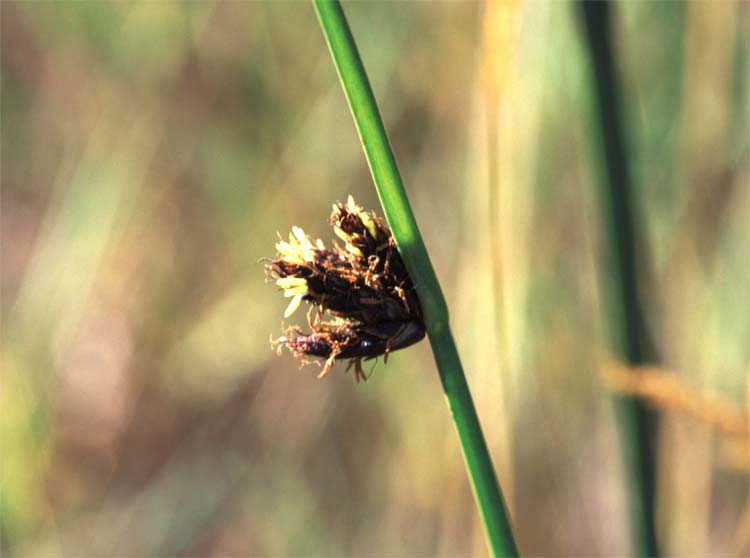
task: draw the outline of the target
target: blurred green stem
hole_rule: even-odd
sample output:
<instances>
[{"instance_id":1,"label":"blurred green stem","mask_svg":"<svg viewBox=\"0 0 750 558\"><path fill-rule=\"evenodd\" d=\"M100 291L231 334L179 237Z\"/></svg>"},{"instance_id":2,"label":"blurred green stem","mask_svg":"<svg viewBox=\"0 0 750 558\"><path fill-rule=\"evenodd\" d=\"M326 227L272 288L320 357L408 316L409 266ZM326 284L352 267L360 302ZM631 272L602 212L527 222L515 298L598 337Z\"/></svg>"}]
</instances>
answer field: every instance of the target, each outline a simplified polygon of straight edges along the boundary
<instances>
[{"instance_id":1,"label":"blurred green stem","mask_svg":"<svg viewBox=\"0 0 750 558\"><path fill-rule=\"evenodd\" d=\"M643 322L638 298L633 216L631 193L632 189L620 112L618 78L613 54L610 29L610 4L606 2L583 1L579 5L586 33L587 44L592 68L592 88L597 104L598 132L591 141L603 146L604 173L599 181L605 255L603 290L610 324L615 328L613 338L616 354L632 366L644 363L641 326ZM613 399L619 427L625 468L629 489L629 504L634 554L638 556L658 556L655 524L654 503L655 466L650 413L639 399L614 395Z\"/></svg>"},{"instance_id":2,"label":"blurred green stem","mask_svg":"<svg viewBox=\"0 0 750 558\"><path fill-rule=\"evenodd\" d=\"M353 116L385 215L399 250L417 289L430 342L457 433L471 484L486 534L489 550L493 556L517 556L518 554L505 505L469 390L449 324L447 305L421 236L408 200L372 90L342 8L338 1L313 0L314 5Z\"/></svg>"}]
</instances>

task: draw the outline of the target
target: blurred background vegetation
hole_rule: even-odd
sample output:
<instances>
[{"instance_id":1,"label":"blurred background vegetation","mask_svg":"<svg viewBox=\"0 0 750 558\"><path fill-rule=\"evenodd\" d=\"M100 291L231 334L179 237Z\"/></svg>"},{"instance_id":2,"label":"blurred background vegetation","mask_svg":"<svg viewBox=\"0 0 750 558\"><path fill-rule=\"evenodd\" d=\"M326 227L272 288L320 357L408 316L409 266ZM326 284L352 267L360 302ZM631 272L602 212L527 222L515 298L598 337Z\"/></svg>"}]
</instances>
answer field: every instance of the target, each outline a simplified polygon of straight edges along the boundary
<instances>
[{"instance_id":1,"label":"blurred background vegetation","mask_svg":"<svg viewBox=\"0 0 750 558\"><path fill-rule=\"evenodd\" d=\"M379 206L335 72L312 9L307 3L233 2L5 2L0 3L2 62L2 338L0 551L12 555L484 555L484 540L427 342L395 354L359 386L339 365L325 381L270 350L286 302L264 278L260 257L273 255L277 230L285 235L294 223L327 240L330 204L351 194L367 208ZM597 272L601 243L590 128L590 72L574 4L512 0L498 4L354 2L345 7L383 113L412 203L452 310L454 332L515 524L520 549L528 555L612 555L627 552L628 537L619 450L605 381L607 320L600 311ZM743 2L643 2L618 3L614 23L636 202L644 308L660 371L735 417L747 412L750 264L749 141L750 5ZM664 411L658 434L658 531L666 554L749 555L748 444L676 407Z\"/></svg>"}]
</instances>

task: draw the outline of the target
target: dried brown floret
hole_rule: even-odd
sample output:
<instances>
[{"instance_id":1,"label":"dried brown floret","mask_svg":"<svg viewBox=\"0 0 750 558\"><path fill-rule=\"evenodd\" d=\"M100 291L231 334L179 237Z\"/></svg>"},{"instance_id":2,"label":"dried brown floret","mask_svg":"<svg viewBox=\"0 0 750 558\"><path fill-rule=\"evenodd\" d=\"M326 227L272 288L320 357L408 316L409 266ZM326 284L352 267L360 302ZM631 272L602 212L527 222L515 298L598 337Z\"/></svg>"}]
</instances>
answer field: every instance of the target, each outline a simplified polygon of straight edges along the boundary
<instances>
[{"instance_id":1,"label":"dried brown floret","mask_svg":"<svg viewBox=\"0 0 750 558\"><path fill-rule=\"evenodd\" d=\"M293 227L288 242L280 239L276 246L279 254L274 258L266 260L267 273L284 291L284 295L292 299L284 315L288 319L305 300L317 311L314 317L308 313L308 322L312 332L306 333L298 326L292 326L274 343L280 348L284 347L305 364L315 357L327 359L320 377L329 373L335 359L352 359L357 379L366 379L361 367L361 359L371 359L418 342L425 334L421 311L415 289L396 247L392 235L383 221L375 212L366 212L349 196L347 203L334 204L330 220L336 235L345 243L343 248L336 242L329 248L319 239L314 242L298 227ZM331 316L332 321L323 321L323 315Z\"/></svg>"}]
</instances>

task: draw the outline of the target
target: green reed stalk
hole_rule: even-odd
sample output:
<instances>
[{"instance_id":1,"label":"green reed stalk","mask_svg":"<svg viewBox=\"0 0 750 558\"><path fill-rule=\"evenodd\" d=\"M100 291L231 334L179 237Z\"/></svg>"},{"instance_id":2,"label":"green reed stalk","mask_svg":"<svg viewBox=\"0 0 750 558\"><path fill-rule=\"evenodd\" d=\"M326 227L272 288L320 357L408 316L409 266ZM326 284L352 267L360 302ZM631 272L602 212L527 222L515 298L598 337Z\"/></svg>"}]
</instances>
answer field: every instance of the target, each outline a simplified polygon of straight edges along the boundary
<instances>
[{"instance_id":1,"label":"green reed stalk","mask_svg":"<svg viewBox=\"0 0 750 558\"><path fill-rule=\"evenodd\" d=\"M513 536L508 515L486 443L478 419L450 328L447 305L410 206L388 138L367 76L345 16L339 2L335 0L312 0L331 53L355 122L384 212L400 253L415 284L422 308L427 331L447 401L458 436L468 474L484 528L490 552L494 556L517 556L518 552Z\"/></svg>"},{"instance_id":2,"label":"green reed stalk","mask_svg":"<svg viewBox=\"0 0 750 558\"><path fill-rule=\"evenodd\" d=\"M609 2L582 1L579 6L584 24L588 49L592 68L592 89L595 93L598 129L594 141L603 148L604 173L599 181L605 257L603 284L605 308L612 320L614 349L620 358L632 365L644 364L642 317L638 298L631 180L628 165L620 108L618 76L613 54L610 27ZM634 555L639 556L658 556L654 508L655 463L650 413L641 401L635 398L614 395L613 400L619 428L625 469L629 491L629 508Z\"/></svg>"}]
</instances>

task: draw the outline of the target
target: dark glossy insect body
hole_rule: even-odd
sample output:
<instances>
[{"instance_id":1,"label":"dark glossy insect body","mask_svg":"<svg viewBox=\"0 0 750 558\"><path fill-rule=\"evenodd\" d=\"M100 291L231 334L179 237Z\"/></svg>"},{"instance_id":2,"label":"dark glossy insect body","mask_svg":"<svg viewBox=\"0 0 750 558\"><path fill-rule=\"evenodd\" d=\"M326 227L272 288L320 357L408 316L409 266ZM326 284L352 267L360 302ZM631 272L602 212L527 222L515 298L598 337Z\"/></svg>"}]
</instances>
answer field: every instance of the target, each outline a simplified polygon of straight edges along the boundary
<instances>
[{"instance_id":1,"label":"dark glossy insect body","mask_svg":"<svg viewBox=\"0 0 750 558\"><path fill-rule=\"evenodd\" d=\"M393 351L407 347L416 343L423 339L425 335L425 329L421 323L413 321L386 321L365 328L322 331L321 335L316 333L294 337L283 341L291 350L310 356L329 358L333 353L334 359L362 358L367 359L377 358Z\"/></svg>"},{"instance_id":2,"label":"dark glossy insect body","mask_svg":"<svg viewBox=\"0 0 750 558\"><path fill-rule=\"evenodd\" d=\"M389 322L382 322L358 331L353 343L347 346L336 358L359 358L370 359L385 355L392 351L404 348L414 344L423 339L425 335L425 329L421 323L413 321L391 321Z\"/></svg>"}]
</instances>

